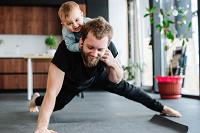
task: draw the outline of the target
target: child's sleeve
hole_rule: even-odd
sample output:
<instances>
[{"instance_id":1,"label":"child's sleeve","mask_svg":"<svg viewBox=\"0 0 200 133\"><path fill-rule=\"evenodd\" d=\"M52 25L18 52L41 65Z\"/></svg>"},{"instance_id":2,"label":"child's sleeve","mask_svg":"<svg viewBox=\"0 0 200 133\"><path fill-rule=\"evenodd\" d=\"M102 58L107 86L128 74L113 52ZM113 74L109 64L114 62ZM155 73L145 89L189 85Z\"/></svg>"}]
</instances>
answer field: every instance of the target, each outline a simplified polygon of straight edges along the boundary
<instances>
[{"instance_id":1,"label":"child's sleeve","mask_svg":"<svg viewBox=\"0 0 200 133\"><path fill-rule=\"evenodd\" d=\"M78 44L75 40L75 35L67 30L66 28L63 28L62 32L64 39L66 45L68 50L74 52L80 52L79 47L79 41Z\"/></svg>"}]
</instances>

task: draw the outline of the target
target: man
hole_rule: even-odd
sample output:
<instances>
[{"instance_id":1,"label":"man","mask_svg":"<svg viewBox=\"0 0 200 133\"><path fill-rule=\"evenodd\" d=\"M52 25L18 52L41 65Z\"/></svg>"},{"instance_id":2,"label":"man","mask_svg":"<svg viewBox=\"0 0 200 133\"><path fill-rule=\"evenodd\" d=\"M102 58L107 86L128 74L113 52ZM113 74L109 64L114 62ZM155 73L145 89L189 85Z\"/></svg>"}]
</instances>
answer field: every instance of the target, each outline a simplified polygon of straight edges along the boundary
<instances>
[{"instance_id":1,"label":"man","mask_svg":"<svg viewBox=\"0 0 200 133\"><path fill-rule=\"evenodd\" d=\"M54 133L54 131L50 131L47 129L52 111L60 110L76 96L80 92L91 86L93 87L100 88L105 90L125 97L129 99L140 103L153 110L166 114L177 117L181 117L180 113L168 107L164 106L159 102L152 98L140 89L133 86L128 83L122 79L123 74L123 70L118 61L116 57L118 53L114 45L111 41L112 35L113 34L112 27L101 17L99 17L90 21L86 23L82 31L81 47L82 51L80 52L70 52L66 47L64 41L61 42L54 57L50 66L49 70L46 93L44 97L39 96L39 94L35 93L29 107L30 112L38 112L37 106L39 106L42 104L39 115L38 119L37 128L35 133Z\"/></svg>"}]
</instances>

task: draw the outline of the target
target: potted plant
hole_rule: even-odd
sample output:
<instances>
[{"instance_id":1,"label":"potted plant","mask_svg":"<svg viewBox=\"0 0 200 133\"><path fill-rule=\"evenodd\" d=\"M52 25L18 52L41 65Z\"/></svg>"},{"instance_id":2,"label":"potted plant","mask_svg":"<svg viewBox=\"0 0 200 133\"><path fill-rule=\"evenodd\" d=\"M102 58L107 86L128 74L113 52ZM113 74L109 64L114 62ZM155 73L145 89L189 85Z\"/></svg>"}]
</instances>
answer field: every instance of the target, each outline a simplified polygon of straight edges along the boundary
<instances>
[{"instance_id":1,"label":"potted plant","mask_svg":"<svg viewBox=\"0 0 200 133\"><path fill-rule=\"evenodd\" d=\"M142 72L142 70L138 63L129 63L129 65L127 66L122 66L122 67L124 71L124 79L131 84L135 85L133 84L135 84L135 79L134 72L138 72L138 71Z\"/></svg>"},{"instance_id":2,"label":"potted plant","mask_svg":"<svg viewBox=\"0 0 200 133\"><path fill-rule=\"evenodd\" d=\"M158 30L158 32L163 33L163 35L165 42L165 48L164 46L165 54L165 61L167 65L170 68L171 74L170 76L155 76L158 82L158 87L161 98L166 99L177 99L181 97L181 93L182 81L184 77L185 76L179 75L173 76L172 68L170 64L167 60L167 54L169 50L172 46L173 45L177 43L178 42L174 42L175 38L174 35L177 35L178 32L177 31L174 27L176 25L180 25L180 27L183 27L186 23L186 15L188 11L182 12L184 11L179 10L179 11L172 9L165 12L161 9L159 9L159 14L160 14L162 18L162 22L161 24L157 24L155 28L159 29ZM192 23L190 22L188 25L188 29L186 33L181 35L178 41L182 41L182 47L184 47L185 43L189 41L187 37L185 36L191 31L191 27ZM156 7L154 7L150 9L146 8L148 12L148 13L143 16L145 17L150 16L150 20L151 24L154 23L153 17L153 13L155 15L158 13L156 12L155 11ZM178 15L178 14L182 16L182 17L181 21L172 21L168 18L173 15L176 16ZM172 44L172 45L169 45L168 40L170 40Z\"/></svg>"},{"instance_id":3,"label":"potted plant","mask_svg":"<svg viewBox=\"0 0 200 133\"><path fill-rule=\"evenodd\" d=\"M4 43L3 39L0 39L0 45Z\"/></svg>"},{"instance_id":4,"label":"potted plant","mask_svg":"<svg viewBox=\"0 0 200 133\"><path fill-rule=\"evenodd\" d=\"M52 35L48 36L45 40L45 43L48 48L49 48L47 53L48 53L49 56L54 56L55 52L56 52L57 42L56 37Z\"/></svg>"}]
</instances>

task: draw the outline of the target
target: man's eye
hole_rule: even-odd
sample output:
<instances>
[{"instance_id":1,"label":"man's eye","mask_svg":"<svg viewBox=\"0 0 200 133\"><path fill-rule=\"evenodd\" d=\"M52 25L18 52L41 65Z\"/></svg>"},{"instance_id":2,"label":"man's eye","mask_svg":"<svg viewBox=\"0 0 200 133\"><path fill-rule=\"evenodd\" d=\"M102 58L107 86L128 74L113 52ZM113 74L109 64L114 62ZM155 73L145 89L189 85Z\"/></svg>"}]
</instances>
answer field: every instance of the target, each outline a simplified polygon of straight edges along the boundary
<instances>
[{"instance_id":1,"label":"man's eye","mask_svg":"<svg viewBox=\"0 0 200 133\"><path fill-rule=\"evenodd\" d=\"M102 49L98 49L98 51L102 51Z\"/></svg>"},{"instance_id":2,"label":"man's eye","mask_svg":"<svg viewBox=\"0 0 200 133\"><path fill-rule=\"evenodd\" d=\"M76 19L77 22L79 19Z\"/></svg>"},{"instance_id":3,"label":"man's eye","mask_svg":"<svg viewBox=\"0 0 200 133\"><path fill-rule=\"evenodd\" d=\"M68 25L71 25L73 23L68 23Z\"/></svg>"},{"instance_id":4,"label":"man's eye","mask_svg":"<svg viewBox=\"0 0 200 133\"><path fill-rule=\"evenodd\" d=\"M94 47L89 47L87 48L92 49Z\"/></svg>"}]
</instances>

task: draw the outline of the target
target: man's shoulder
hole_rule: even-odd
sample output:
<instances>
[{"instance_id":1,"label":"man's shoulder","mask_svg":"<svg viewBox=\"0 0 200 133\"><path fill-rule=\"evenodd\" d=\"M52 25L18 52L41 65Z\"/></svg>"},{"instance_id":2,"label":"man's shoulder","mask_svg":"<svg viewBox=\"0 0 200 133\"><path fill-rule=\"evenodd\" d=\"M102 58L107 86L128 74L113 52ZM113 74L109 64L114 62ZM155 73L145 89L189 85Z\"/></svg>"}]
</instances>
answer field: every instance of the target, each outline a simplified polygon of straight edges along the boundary
<instances>
[{"instance_id":1,"label":"man's shoulder","mask_svg":"<svg viewBox=\"0 0 200 133\"><path fill-rule=\"evenodd\" d=\"M79 56L80 52L73 52L68 50L66 44L65 46L65 42L63 39L60 44L59 44L53 59L56 64L57 61L61 61L58 63L62 64L65 62L68 62L72 60L72 61L76 58L80 56L80 54ZM62 61L63 63L61 63Z\"/></svg>"},{"instance_id":2,"label":"man's shoulder","mask_svg":"<svg viewBox=\"0 0 200 133\"><path fill-rule=\"evenodd\" d=\"M73 52L67 49L67 45L66 47L65 42L63 39L59 45L58 44L57 52L61 54L62 56L66 56L67 58L70 57L68 58L73 58L77 57L81 55L81 52Z\"/></svg>"},{"instance_id":3,"label":"man's shoulder","mask_svg":"<svg viewBox=\"0 0 200 133\"><path fill-rule=\"evenodd\" d=\"M114 57L116 57L118 54L118 52L113 42L111 41L108 47L109 51L110 50Z\"/></svg>"},{"instance_id":4,"label":"man's shoulder","mask_svg":"<svg viewBox=\"0 0 200 133\"><path fill-rule=\"evenodd\" d=\"M66 52L67 53L72 53L72 54L77 52L73 52L68 50L64 40L62 40L60 44L58 46L58 50L62 50Z\"/></svg>"},{"instance_id":5,"label":"man's shoulder","mask_svg":"<svg viewBox=\"0 0 200 133\"><path fill-rule=\"evenodd\" d=\"M66 48L65 41L63 39L60 44L59 43L58 48L64 48L64 45Z\"/></svg>"},{"instance_id":6,"label":"man's shoulder","mask_svg":"<svg viewBox=\"0 0 200 133\"><path fill-rule=\"evenodd\" d=\"M117 50L113 42L111 41L108 47L109 50L114 51L112 50Z\"/></svg>"},{"instance_id":7,"label":"man's shoulder","mask_svg":"<svg viewBox=\"0 0 200 133\"><path fill-rule=\"evenodd\" d=\"M68 54L69 53L71 52L68 50L64 40L62 40L60 44L58 46L57 51L59 52L63 52Z\"/></svg>"}]
</instances>

